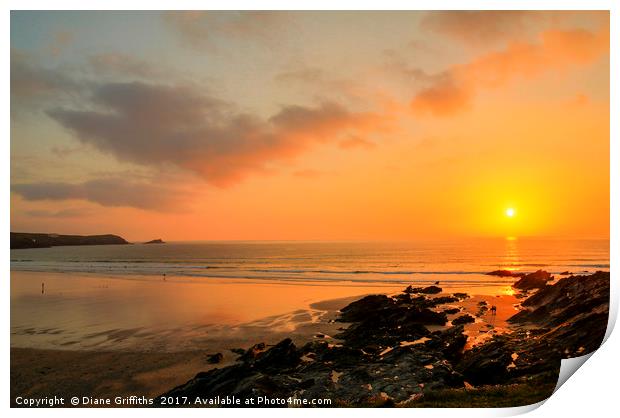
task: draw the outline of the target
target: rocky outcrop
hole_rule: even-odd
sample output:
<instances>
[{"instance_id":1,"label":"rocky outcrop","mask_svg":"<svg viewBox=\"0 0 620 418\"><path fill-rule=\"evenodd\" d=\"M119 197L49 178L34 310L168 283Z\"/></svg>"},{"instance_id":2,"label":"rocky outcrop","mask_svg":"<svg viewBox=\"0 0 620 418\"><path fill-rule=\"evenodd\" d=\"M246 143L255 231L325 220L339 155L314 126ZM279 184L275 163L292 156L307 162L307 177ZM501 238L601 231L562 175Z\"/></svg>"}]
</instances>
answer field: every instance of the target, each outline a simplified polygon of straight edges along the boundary
<instances>
[{"instance_id":1,"label":"rocky outcrop","mask_svg":"<svg viewBox=\"0 0 620 418\"><path fill-rule=\"evenodd\" d=\"M453 325L459 325L464 324L471 323L475 322L475 318L467 313L456 318L451 321Z\"/></svg>"},{"instance_id":2,"label":"rocky outcrop","mask_svg":"<svg viewBox=\"0 0 620 418\"><path fill-rule=\"evenodd\" d=\"M188 382L166 393L165 397L186 396L190 398L201 397L233 396L242 400L264 396L270 398L328 398L351 405L360 405L382 396L397 402L408 400L413 394L422 393L423 388L444 387L461 387L463 383L462 377L452 369L442 350L453 353L461 350L465 340L461 328L451 333L438 333L429 339L433 343L410 346L398 346L386 352L373 354L345 345L332 345L324 341L313 341L299 348L288 338L251 359L247 359L235 365L198 374Z\"/></svg>"},{"instance_id":3,"label":"rocky outcrop","mask_svg":"<svg viewBox=\"0 0 620 418\"><path fill-rule=\"evenodd\" d=\"M522 290L526 290L539 289L544 288L549 281L553 280L553 276L549 273L543 270L539 270L533 273L526 274L513 284L514 288Z\"/></svg>"},{"instance_id":4,"label":"rocky outcrop","mask_svg":"<svg viewBox=\"0 0 620 418\"><path fill-rule=\"evenodd\" d=\"M404 293L410 294L414 293L423 294L437 294L442 292L442 289L437 286L434 285L426 287L422 288L423 287L417 287L415 288L411 286L408 286L404 291Z\"/></svg>"},{"instance_id":5,"label":"rocky outcrop","mask_svg":"<svg viewBox=\"0 0 620 418\"><path fill-rule=\"evenodd\" d=\"M161 239L156 239L143 243L146 244L165 244L165 242Z\"/></svg>"},{"instance_id":6,"label":"rocky outcrop","mask_svg":"<svg viewBox=\"0 0 620 418\"><path fill-rule=\"evenodd\" d=\"M110 234L106 235L93 235L89 236L71 235L46 234L38 233L22 233L10 232L10 249L43 248L58 246L102 245L107 245L130 244L126 240L119 236Z\"/></svg>"},{"instance_id":7,"label":"rocky outcrop","mask_svg":"<svg viewBox=\"0 0 620 418\"><path fill-rule=\"evenodd\" d=\"M537 326L539 330L545 331L545 338L559 351L566 357L585 354L593 351L600 346L606 331L609 306L610 284L610 272L598 272L592 275L573 276L561 279L557 283L547 286L521 303L525 309L511 317L509 321L516 324L525 324Z\"/></svg>"},{"instance_id":8,"label":"rocky outcrop","mask_svg":"<svg viewBox=\"0 0 620 418\"><path fill-rule=\"evenodd\" d=\"M214 354L207 354L206 359L209 364L217 364L222 362L223 358L223 354L221 353L216 353Z\"/></svg>"},{"instance_id":9,"label":"rocky outcrop","mask_svg":"<svg viewBox=\"0 0 620 418\"><path fill-rule=\"evenodd\" d=\"M524 273L518 272L512 272L514 271L499 269L501 270L497 270L490 272L486 273L486 275L489 275L503 277L520 277L524 275Z\"/></svg>"}]
</instances>

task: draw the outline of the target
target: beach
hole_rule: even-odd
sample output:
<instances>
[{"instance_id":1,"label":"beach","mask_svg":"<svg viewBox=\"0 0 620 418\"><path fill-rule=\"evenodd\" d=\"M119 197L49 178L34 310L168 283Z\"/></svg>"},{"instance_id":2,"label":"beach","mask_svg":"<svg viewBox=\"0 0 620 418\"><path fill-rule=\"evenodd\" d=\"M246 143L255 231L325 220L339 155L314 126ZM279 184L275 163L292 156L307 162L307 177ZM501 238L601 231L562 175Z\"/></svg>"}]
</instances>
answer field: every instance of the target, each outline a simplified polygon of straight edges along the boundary
<instances>
[{"instance_id":1,"label":"beach","mask_svg":"<svg viewBox=\"0 0 620 418\"><path fill-rule=\"evenodd\" d=\"M137 280L125 280L117 276L108 277L95 274L73 273L12 272L11 386L13 399L17 396L40 396L47 394L70 396L121 396L139 395L153 397L191 378L196 372L233 364L237 356L231 349L246 348L260 341L272 345L289 336L299 345L318 339L332 340L343 324L334 321L340 308L368 294L391 294L400 290L400 286L324 286L243 281L198 282L182 278L141 277ZM462 304L474 315L481 300L488 299L500 307L498 316L492 319L501 330L506 318L514 313L515 298L511 294L493 298L480 296L469 299ZM470 325L472 342L477 340L478 329L484 325L484 321ZM222 352L223 359L217 364L209 364L208 355Z\"/></svg>"},{"instance_id":2,"label":"beach","mask_svg":"<svg viewBox=\"0 0 620 418\"><path fill-rule=\"evenodd\" d=\"M350 345L347 335L355 335L359 320L380 317L371 305L361 318L343 318L346 307L377 295L430 312L421 316L431 320L407 335L394 326L377 334L373 324L366 337L355 336L354 349L376 357L354 360L364 365L436 342L458 331L459 350L468 353L512 335L523 326L508 321L524 310L522 303L537 289L520 290L513 286L531 267L532 262L519 254L517 243L507 242L508 256L502 255L503 263L488 262L479 255L464 257L441 246L442 258L424 264L422 253L400 246L400 262L380 245L370 257L367 246L350 245L352 255L344 256L342 244L278 244L202 245L187 244L152 246L71 247L12 251L11 284L11 393L13 405L17 397L82 396L90 397L141 396L151 399L193 380L196 374L237 367L289 340L296 349L323 344L330 348ZM568 268L579 270L604 263L606 252L594 249L589 257L580 256L582 265L576 265L569 251L546 265L557 273L545 283L550 287L566 277L558 273ZM420 357L432 359L437 368L422 381L439 381L435 395L456 382L439 373L447 360L435 348ZM519 382L515 388L523 402L545 394ZM218 258L198 259L191 251L211 254L219 250ZM493 267L509 268L491 276L482 272ZM349 394L337 394L348 402L363 402ZM481 389L483 402L488 402L484 384ZM541 387L547 388L552 380L547 379ZM534 253L538 247L522 249ZM411 366L425 370L424 365Z\"/></svg>"}]
</instances>

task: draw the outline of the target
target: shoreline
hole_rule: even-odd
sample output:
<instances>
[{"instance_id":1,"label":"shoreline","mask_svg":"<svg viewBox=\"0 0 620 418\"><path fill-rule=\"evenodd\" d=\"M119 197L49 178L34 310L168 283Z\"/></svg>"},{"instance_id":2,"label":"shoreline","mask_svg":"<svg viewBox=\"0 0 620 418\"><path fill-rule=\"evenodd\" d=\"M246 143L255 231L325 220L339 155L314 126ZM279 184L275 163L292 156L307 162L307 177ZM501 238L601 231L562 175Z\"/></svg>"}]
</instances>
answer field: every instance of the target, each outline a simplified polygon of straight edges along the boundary
<instances>
[{"instance_id":1,"label":"shoreline","mask_svg":"<svg viewBox=\"0 0 620 418\"><path fill-rule=\"evenodd\" d=\"M318 375L311 374L313 381L327 373L327 382L342 379L343 383L316 384L309 393L338 399L341 406L370 405L389 403L405 406L441 405L440 393L453 400L476 395L481 403L493 402L497 405L505 405L499 396L513 396L520 401L544 399L557 378L555 362L537 360L529 364L533 357L549 355L549 347L535 344L544 329L551 335L575 318L560 318L563 322L553 322L554 311L539 311L554 304L554 291L560 296L573 293L562 288L576 280L593 280L599 287L609 280L609 273L598 273L592 276L569 276L543 284L542 290L516 289L510 294L492 296L451 293L437 287L417 288L410 286L397 292L376 292L371 295L348 296L308 302L307 309L255 319L241 331L243 338L233 339L226 333L206 338L214 330L207 327L194 330L203 337L199 345L178 345L176 350L140 345L123 345L124 339L132 337L115 328L109 345L97 345L89 349L53 349L20 347L11 340L11 397L22 396L72 395L78 387L87 396L98 397L132 395L154 397L163 393L215 395L201 388L206 376L217 382L217 373L228 370L240 370L276 350L294 353L293 364L311 355ZM371 378L373 389L360 395L354 390L341 392L345 384L353 388L366 383L354 379L367 368L386 375L388 380L411 373L397 368L409 363L408 370L418 370L400 393L394 385L383 387ZM573 341L563 356L585 354L583 346L574 344L574 337L586 338L594 325L586 315L587 325L582 329L573 330L576 337L562 334L542 340ZM270 379L304 380L304 370L281 368L282 358L275 356L267 373ZM396 327L394 320L408 313L412 306L423 314L422 327L416 325L405 333ZM579 306L603 302L588 300L590 292L587 297L563 300L564 304L573 304L569 313L581 312ZM279 392L266 395L289 395L300 390L284 385ZM460 365L469 362L468 368L478 369L483 377L480 381ZM530 280L549 280L547 275L538 272L528 275ZM491 372L483 368L489 362L502 364L501 369ZM436 348L444 344L455 345L457 351L445 352ZM353 305L361 308L359 316L347 315ZM384 308L394 311L394 315L380 319ZM323 368L322 356L331 356L328 369ZM484 380L498 373L507 380ZM521 380L522 373L535 375L528 381ZM304 326L290 329L296 318ZM602 316L606 305L600 305L596 314ZM379 305L366 305L372 298L379 300ZM249 377L243 373L236 379L242 382ZM317 316L308 315L311 310L323 313ZM107 288L94 288L96 292L108 292ZM159 341L162 336L156 333L150 337ZM181 341L188 336L179 335L174 341ZM423 402L415 403L425 394L429 394ZM585 345L592 349L591 337ZM457 318L463 325L452 323ZM419 388L415 379L422 379ZM278 323L290 326L275 327Z\"/></svg>"},{"instance_id":2,"label":"shoreline","mask_svg":"<svg viewBox=\"0 0 620 418\"><path fill-rule=\"evenodd\" d=\"M321 318L331 319L336 311L356 298L378 293L392 294L401 290L403 286L390 284L376 285L344 283L317 284L298 282L293 284L274 280L180 280L175 277L149 277L125 279L96 274L70 273L66 274L37 272L11 271L11 343L13 347L59 349L116 350L147 349L151 351L170 351L202 349L222 340L231 340L236 346L245 344L251 339L259 339L272 334L282 337L292 334L309 336L318 332L333 334L335 330L329 327L322 329ZM491 280L485 291L493 295L500 293L510 294L510 289Z\"/></svg>"},{"instance_id":3,"label":"shoreline","mask_svg":"<svg viewBox=\"0 0 620 418\"><path fill-rule=\"evenodd\" d=\"M461 271L397 272L332 272L342 277L280 276L276 275L287 271L262 272L271 276L247 275L202 274L160 273L138 271L130 272L122 270L113 271L85 269L78 269L74 270L64 269L50 270L47 266L41 269L11 266L11 273L21 273L47 275L57 275L78 277L82 276L97 279L155 282L164 280L179 283L209 284L209 282L259 284L279 284L293 286L371 287L397 288L411 284L427 286L436 282L439 276L445 288L460 291L475 288L485 289L491 287L509 287L512 282L512 277L490 276L485 272ZM353 276L373 275L378 277L364 279L352 279ZM447 280L452 277L470 278L470 280ZM399 279L385 278L403 276ZM494 294L491 292L483 294Z\"/></svg>"},{"instance_id":4,"label":"shoreline","mask_svg":"<svg viewBox=\"0 0 620 418\"><path fill-rule=\"evenodd\" d=\"M394 291L395 287L319 286L298 286L299 291L292 291L289 284L246 281L204 281L178 282L171 278L167 280L114 280L96 275L11 272L11 347L80 350L132 350L161 352L219 348L225 340L230 346L224 349L242 346L253 340L272 335L277 339L287 335L310 336L318 332L334 333L333 326L325 330L321 318L329 319L338 309L354 299L372 293Z\"/></svg>"}]
</instances>

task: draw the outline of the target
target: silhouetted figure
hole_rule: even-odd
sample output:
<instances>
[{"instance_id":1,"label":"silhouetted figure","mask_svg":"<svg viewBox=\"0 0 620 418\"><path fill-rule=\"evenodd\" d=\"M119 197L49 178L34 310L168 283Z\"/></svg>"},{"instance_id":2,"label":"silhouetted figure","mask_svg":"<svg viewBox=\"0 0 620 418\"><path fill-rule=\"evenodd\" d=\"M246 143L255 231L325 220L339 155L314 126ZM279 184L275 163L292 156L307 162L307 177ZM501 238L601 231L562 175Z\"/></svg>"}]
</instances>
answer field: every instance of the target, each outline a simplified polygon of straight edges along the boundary
<instances>
[{"instance_id":1,"label":"silhouetted figure","mask_svg":"<svg viewBox=\"0 0 620 418\"><path fill-rule=\"evenodd\" d=\"M44 282L42 282L41 289L41 294L44 294L44 286L45 286Z\"/></svg>"},{"instance_id":2,"label":"silhouetted figure","mask_svg":"<svg viewBox=\"0 0 620 418\"><path fill-rule=\"evenodd\" d=\"M497 306L491 306L490 310L491 314L492 315L496 315L497 308L495 307Z\"/></svg>"}]
</instances>

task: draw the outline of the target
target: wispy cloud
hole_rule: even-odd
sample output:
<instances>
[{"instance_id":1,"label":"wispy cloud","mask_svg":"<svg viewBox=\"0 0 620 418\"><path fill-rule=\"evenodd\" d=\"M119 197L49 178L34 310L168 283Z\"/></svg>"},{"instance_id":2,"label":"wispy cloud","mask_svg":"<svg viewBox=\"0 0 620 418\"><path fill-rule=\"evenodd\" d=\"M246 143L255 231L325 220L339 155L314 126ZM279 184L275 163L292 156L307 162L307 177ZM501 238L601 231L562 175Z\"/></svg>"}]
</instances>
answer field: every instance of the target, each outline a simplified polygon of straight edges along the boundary
<instances>
[{"instance_id":1,"label":"wispy cloud","mask_svg":"<svg viewBox=\"0 0 620 418\"><path fill-rule=\"evenodd\" d=\"M56 211L44 210L28 210L23 213L31 217L44 218L58 218L62 219L67 218L81 218L89 215L92 213L86 209L65 209Z\"/></svg>"},{"instance_id":2,"label":"wispy cloud","mask_svg":"<svg viewBox=\"0 0 620 418\"><path fill-rule=\"evenodd\" d=\"M11 98L18 101L32 98L76 91L81 88L81 84L73 78L59 70L54 68L49 68L34 64L30 56L16 49L11 49Z\"/></svg>"},{"instance_id":3,"label":"wispy cloud","mask_svg":"<svg viewBox=\"0 0 620 418\"><path fill-rule=\"evenodd\" d=\"M609 27L605 26L596 32L583 29L563 30L548 30L541 33L538 42L526 42L512 41L503 50L484 54L467 63L453 66L446 71L433 76L429 86L419 91L411 102L412 109L418 114L430 113L437 116L448 116L467 108L479 90L499 87L518 77L531 78L549 71L561 71L567 68L590 63L609 52Z\"/></svg>"},{"instance_id":4,"label":"wispy cloud","mask_svg":"<svg viewBox=\"0 0 620 418\"><path fill-rule=\"evenodd\" d=\"M293 175L297 177L306 178L316 178L321 176L325 174L325 173L319 170L311 169L301 169L303 170L298 170L293 172Z\"/></svg>"},{"instance_id":5,"label":"wispy cloud","mask_svg":"<svg viewBox=\"0 0 620 418\"><path fill-rule=\"evenodd\" d=\"M272 11L233 11L225 12L193 11L172 11L163 13L164 20L182 39L195 47L215 47L214 40L220 37L229 38L231 37L252 42L261 41L273 41L281 38L283 28L290 18L291 13Z\"/></svg>"},{"instance_id":6,"label":"wispy cloud","mask_svg":"<svg viewBox=\"0 0 620 418\"><path fill-rule=\"evenodd\" d=\"M74 33L67 31L58 31L53 34L51 42L49 46L51 54L54 56L60 55L74 40Z\"/></svg>"},{"instance_id":7,"label":"wispy cloud","mask_svg":"<svg viewBox=\"0 0 620 418\"><path fill-rule=\"evenodd\" d=\"M516 11L436 11L428 12L421 21L422 28L448 37L458 41L474 45L484 43L489 43L512 38L516 34L522 34L527 27L532 25L532 20L541 20L550 14L548 12L532 11Z\"/></svg>"},{"instance_id":8,"label":"wispy cloud","mask_svg":"<svg viewBox=\"0 0 620 418\"><path fill-rule=\"evenodd\" d=\"M130 55L117 52L107 52L93 55L88 58L89 63L95 73L102 74L106 74L130 76L135 76L145 78L157 77L162 75L162 71L156 66Z\"/></svg>"},{"instance_id":9,"label":"wispy cloud","mask_svg":"<svg viewBox=\"0 0 620 418\"><path fill-rule=\"evenodd\" d=\"M343 149L361 148L368 149L376 148L376 144L373 142L358 136L349 136L349 137L339 142L339 147Z\"/></svg>"},{"instance_id":10,"label":"wispy cloud","mask_svg":"<svg viewBox=\"0 0 620 418\"><path fill-rule=\"evenodd\" d=\"M51 201L72 200L84 200L111 207L131 207L148 210L169 211L175 211L178 201L185 197L179 189L160 184L132 180L125 178L107 178L87 181L80 183L54 182L23 183L12 185L11 190L25 199L31 201L47 200Z\"/></svg>"}]
</instances>

